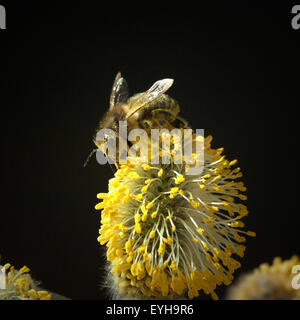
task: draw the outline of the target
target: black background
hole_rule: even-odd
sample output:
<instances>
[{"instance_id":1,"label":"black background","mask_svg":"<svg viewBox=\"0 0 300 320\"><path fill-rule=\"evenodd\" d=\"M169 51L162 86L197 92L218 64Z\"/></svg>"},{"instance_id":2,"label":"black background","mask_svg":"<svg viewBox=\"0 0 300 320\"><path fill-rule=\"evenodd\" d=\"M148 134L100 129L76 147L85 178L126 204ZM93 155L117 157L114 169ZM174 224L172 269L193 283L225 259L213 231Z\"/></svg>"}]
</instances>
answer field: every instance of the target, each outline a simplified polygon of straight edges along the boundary
<instances>
[{"instance_id":1,"label":"black background","mask_svg":"<svg viewBox=\"0 0 300 320\"><path fill-rule=\"evenodd\" d=\"M86 1L76 2L18 1L0 2L7 10L7 30L0 30L0 57L1 152L1 186L0 252L4 263L8 261L20 268L25 264L31 267L34 278L41 280L45 288L74 299L102 299L106 296L99 286L103 273L103 251L97 241L100 216L94 209L96 194L107 190L107 181L113 175L109 166L99 166L93 158L86 169L82 166L93 145L91 138L98 121L108 106L109 95L115 74L120 70L128 82L131 94L147 90L156 80L168 77L175 79L175 83L168 93L180 102L183 117L187 119L193 128L204 128L206 134L214 135L213 147L224 147L228 159L238 158L248 190L249 215L245 220L247 229L257 231L257 238L247 240L247 248L240 272L248 271L278 255L288 259L292 254L299 254L299 202L297 176L299 170L298 117L296 111L299 106L300 32L291 28L292 4L282 1L263 5L257 1L228 1L224 4L213 2L195 6L192 2L175 1L127 2L122 4ZM224 289L216 291L222 296Z\"/></svg>"}]
</instances>

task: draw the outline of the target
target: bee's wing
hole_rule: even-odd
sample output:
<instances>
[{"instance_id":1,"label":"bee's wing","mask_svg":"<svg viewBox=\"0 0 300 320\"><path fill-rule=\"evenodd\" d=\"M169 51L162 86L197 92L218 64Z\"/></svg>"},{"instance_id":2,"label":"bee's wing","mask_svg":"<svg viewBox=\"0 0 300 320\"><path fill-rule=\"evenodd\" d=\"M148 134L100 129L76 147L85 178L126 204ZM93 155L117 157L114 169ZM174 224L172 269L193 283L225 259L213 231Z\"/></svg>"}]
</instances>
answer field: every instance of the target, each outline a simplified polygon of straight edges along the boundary
<instances>
[{"instance_id":1,"label":"bee's wing","mask_svg":"<svg viewBox=\"0 0 300 320\"><path fill-rule=\"evenodd\" d=\"M158 81L154 83L150 89L143 93L138 96L137 100L134 100L134 108L127 117L127 119L133 115L136 112L142 108L148 103L154 100L167 91L172 85L174 80L172 79L164 79Z\"/></svg>"},{"instance_id":2,"label":"bee's wing","mask_svg":"<svg viewBox=\"0 0 300 320\"><path fill-rule=\"evenodd\" d=\"M114 81L110 98L110 109L113 109L115 105L122 102L126 102L128 98L128 86L126 80L122 77L120 71L116 76L115 80Z\"/></svg>"}]
</instances>

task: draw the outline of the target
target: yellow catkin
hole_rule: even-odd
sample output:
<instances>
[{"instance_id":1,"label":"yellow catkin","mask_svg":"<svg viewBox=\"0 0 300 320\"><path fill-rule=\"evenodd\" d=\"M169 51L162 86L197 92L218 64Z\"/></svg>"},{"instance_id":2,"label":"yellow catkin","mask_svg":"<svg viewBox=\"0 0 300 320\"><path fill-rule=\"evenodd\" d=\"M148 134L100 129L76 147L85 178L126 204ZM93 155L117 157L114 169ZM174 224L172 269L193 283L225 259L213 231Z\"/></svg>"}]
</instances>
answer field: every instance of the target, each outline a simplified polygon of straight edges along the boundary
<instances>
[{"instance_id":1,"label":"yellow catkin","mask_svg":"<svg viewBox=\"0 0 300 320\"><path fill-rule=\"evenodd\" d=\"M51 294L48 293L48 291L36 291L37 283L32 279L30 273L29 275L30 269L26 266L24 266L18 270L16 268L7 262L2 268L1 272L5 272L6 277L5 290L0 290L0 301L10 299L17 300L21 299L26 300L51 300Z\"/></svg>"},{"instance_id":2,"label":"yellow catkin","mask_svg":"<svg viewBox=\"0 0 300 320\"><path fill-rule=\"evenodd\" d=\"M230 300L300 300L300 291L293 288L293 280L296 275L292 272L294 267L300 264L300 260L298 256L294 256L287 260L283 260L279 257L275 257L273 260L273 264L263 263L257 268L239 278L238 281L227 290L226 298Z\"/></svg>"},{"instance_id":3,"label":"yellow catkin","mask_svg":"<svg viewBox=\"0 0 300 320\"><path fill-rule=\"evenodd\" d=\"M169 154L172 163L168 165L142 163L143 158L129 158L129 164L119 166L114 178L110 180L107 194L100 193L96 196L102 201L95 208L101 211L101 226L98 239L101 245L107 245L107 258L113 279L114 288L118 294L126 298L177 298L186 291L190 299L198 296L201 290L213 299L219 299L215 292L216 287L223 284L228 285L232 282L234 273L242 264L231 256L243 257L245 249L245 236L256 236L253 231L241 231L245 224L240 220L248 214L247 207L240 202L247 199L246 195L240 193L246 191L244 184L238 180L242 175L239 168L233 168L237 161L229 161L222 155L223 149L212 149L210 145L212 137L201 138L198 142L204 144L204 168L198 176L188 175L186 170L190 169L199 157L194 153L190 163L174 164L176 152L174 142L178 140L176 136L171 139L171 151L157 150L162 155Z\"/></svg>"}]
</instances>

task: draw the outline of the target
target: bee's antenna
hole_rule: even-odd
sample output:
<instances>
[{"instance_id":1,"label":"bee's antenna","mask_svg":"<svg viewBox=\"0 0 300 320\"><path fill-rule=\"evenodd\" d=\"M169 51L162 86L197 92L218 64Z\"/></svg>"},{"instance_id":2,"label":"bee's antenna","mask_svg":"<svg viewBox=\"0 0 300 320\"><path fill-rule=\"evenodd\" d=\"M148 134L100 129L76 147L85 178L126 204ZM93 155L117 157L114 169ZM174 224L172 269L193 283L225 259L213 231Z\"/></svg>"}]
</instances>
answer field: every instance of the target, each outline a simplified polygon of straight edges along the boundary
<instances>
[{"instance_id":1,"label":"bee's antenna","mask_svg":"<svg viewBox=\"0 0 300 320\"><path fill-rule=\"evenodd\" d=\"M87 167L86 166L90 159L93 155L98 149L93 149L89 155L88 156L83 166L83 167Z\"/></svg>"},{"instance_id":2,"label":"bee's antenna","mask_svg":"<svg viewBox=\"0 0 300 320\"><path fill-rule=\"evenodd\" d=\"M115 173L115 172L112 165L109 163L111 169L113 174ZM118 164L115 164L117 168L118 169L119 169L117 165Z\"/></svg>"},{"instance_id":3,"label":"bee's antenna","mask_svg":"<svg viewBox=\"0 0 300 320\"><path fill-rule=\"evenodd\" d=\"M111 164L111 163L108 162L110 167L112 171L112 173L116 173L115 172ZM106 152L107 151L103 152L106 158L108 159L108 156ZM119 168L116 162L115 161L115 165L118 170Z\"/></svg>"},{"instance_id":4,"label":"bee's antenna","mask_svg":"<svg viewBox=\"0 0 300 320\"><path fill-rule=\"evenodd\" d=\"M112 165L110 165L112 164L108 162L112 172L114 175L115 172ZM104 154L107 159L108 159L107 153L105 151ZM115 164L116 168L119 169L118 165L117 164L116 162Z\"/></svg>"},{"instance_id":5,"label":"bee's antenna","mask_svg":"<svg viewBox=\"0 0 300 320\"><path fill-rule=\"evenodd\" d=\"M87 167L86 166L90 159L93 155L96 151L97 153L98 147L97 149L93 149L87 158L83 166L83 167ZM111 164L109 163L111 169L113 173L115 172ZM115 163L116 168L119 169L119 167L117 163ZM107 159L108 157L105 151L104 154L106 157Z\"/></svg>"}]
</instances>

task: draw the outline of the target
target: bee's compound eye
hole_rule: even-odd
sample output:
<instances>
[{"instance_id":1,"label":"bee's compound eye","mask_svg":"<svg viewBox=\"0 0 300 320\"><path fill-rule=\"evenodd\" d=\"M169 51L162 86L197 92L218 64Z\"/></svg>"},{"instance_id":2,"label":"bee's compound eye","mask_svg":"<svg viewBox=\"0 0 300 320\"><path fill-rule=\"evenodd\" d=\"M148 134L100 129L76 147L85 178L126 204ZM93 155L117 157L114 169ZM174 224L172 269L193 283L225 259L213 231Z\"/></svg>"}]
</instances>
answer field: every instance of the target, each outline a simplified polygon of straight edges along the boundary
<instances>
[{"instance_id":1,"label":"bee's compound eye","mask_svg":"<svg viewBox=\"0 0 300 320\"><path fill-rule=\"evenodd\" d=\"M114 139L115 137L115 135L113 134L105 133L104 136L104 142L108 142L110 139Z\"/></svg>"}]
</instances>

